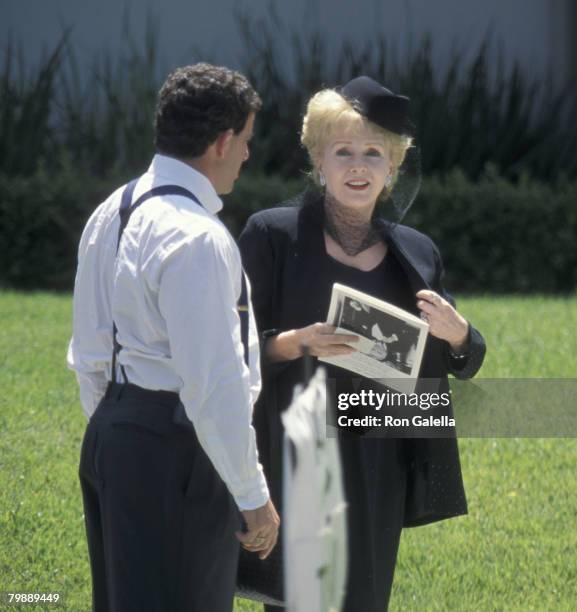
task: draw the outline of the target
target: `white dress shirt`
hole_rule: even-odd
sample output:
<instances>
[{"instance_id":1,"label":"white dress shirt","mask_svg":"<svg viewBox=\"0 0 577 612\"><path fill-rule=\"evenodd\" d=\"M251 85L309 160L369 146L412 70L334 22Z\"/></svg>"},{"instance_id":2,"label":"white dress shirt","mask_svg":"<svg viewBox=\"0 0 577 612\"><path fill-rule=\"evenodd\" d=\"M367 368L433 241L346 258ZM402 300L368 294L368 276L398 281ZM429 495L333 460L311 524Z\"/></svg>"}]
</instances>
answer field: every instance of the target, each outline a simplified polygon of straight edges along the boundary
<instances>
[{"instance_id":1,"label":"white dress shirt","mask_svg":"<svg viewBox=\"0 0 577 612\"><path fill-rule=\"evenodd\" d=\"M169 195L151 198L134 211L124 232L117 256L118 214L123 188L117 190L94 211L85 228L80 243L74 294L73 334L68 351L67 364L76 372L83 408L88 418L93 414L111 379L112 327L116 323L120 346L119 363L124 366L129 382L144 388L178 392L200 442L240 508L244 510L262 506L270 496L258 457L252 419L252 407L260 391L259 346L254 317L249 301L249 368L245 365L239 318L236 306L240 294L242 269L238 247L216 214L223 206L211 183L205 176L181 161L156 154L147 172L138 180L132 200L154 187L167 184L181 186L196 194L204 209L187 197ZM123 381L118 367L116 380Z\"/></svg>"}]
</instances>

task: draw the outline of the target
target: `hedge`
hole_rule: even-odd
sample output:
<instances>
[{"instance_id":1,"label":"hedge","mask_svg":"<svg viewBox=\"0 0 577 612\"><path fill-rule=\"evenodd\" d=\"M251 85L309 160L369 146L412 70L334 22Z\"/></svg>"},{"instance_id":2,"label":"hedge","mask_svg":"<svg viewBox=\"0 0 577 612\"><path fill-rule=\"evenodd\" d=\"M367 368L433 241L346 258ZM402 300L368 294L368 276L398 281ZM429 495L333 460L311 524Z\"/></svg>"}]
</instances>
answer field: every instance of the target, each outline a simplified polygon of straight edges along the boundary
<instances>
[{"instance_id":1,"label":"hedge","mask_svg":"<svg viewBox=\"0 0 577 612\"><path fill-rule=\"evenodd\" d=\"M111 182L80 175L67 165L59 173L53 174L41 169L29 177L0 175L0 286L22 289L41 289L68 290L73 286L76 264L77 245L84 225L96 203L104 199L112 186Z\"/></svg>"},{"instance_id":2,"label":"hedge","mask_svg":"<svg viewBox=\"0 0 577 612\"><path fill-rule=\"evenodd\" d=\"M577 182L560 181L553 186L526 178L514 184L489 172L475 184L458 171L454 171L443 178L425 177L421 191L406 219L407 223L430 235L440 246L447 272L446 285L453 291L475 293L568 293L577 289ZM94 207L127 177L103 180L76 174L71 167L65 167L54 176L41 169L29 178L0 176L0 286L28 289L68 290L73 286L77 244L83 226ZM225 207L221 216L234 235L238 234L247 218L254 211L271 206L296 194L306 185L304 180L288 180L275 176L244 174L237 183L234 193L225 197Z\"/></svg>"},{"instance_id":3,"label":"hedge","mask_svg":"<svg viewBox=\"0 0 577 612\"><path fill-rule=\"evenodd\" d=\"M554 186L524 178L514 184L489 172L484 178L476 183L469 182L460 171L455 171L443 179L431 178L425 180L420 194L404 222L430 235L441 248L446 270L446 285L460 292L527 293L568 293L577 289L577 182L560 181Z\"/></svg>"}]
</instances>

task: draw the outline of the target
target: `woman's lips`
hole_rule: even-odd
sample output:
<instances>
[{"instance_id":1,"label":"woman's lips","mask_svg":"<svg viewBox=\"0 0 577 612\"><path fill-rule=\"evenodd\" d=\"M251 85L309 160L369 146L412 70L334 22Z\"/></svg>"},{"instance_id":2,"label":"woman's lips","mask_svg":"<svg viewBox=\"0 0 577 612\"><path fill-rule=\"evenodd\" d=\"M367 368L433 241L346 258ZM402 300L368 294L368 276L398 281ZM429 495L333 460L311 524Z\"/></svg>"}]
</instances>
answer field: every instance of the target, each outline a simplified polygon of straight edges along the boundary
<instances>
[{"instance_id":1,"label":"woman's lips","mask_svg":"<svg viewBox=\"0 0 577 612\"><path fill-rule=\"evenodd\" d=\"M344 184L349 188L356 191L361 191L366 189L369 187L369 183L366 181L349 181Z\"/></svg>"}]
</instances>

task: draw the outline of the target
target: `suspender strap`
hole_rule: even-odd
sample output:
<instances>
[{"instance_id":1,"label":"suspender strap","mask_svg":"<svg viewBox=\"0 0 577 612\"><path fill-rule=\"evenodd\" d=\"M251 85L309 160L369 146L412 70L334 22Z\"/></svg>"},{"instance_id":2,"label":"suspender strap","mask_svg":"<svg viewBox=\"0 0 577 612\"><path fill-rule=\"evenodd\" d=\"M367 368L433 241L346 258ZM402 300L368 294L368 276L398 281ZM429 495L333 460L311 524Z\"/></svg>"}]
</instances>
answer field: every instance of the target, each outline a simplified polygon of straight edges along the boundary
<instances>
[{"instance_id":1,"label":"suspender strap","mask_svg":"<svg viewBox=\"0 0 577 612\"><path fill-rule=\"evenodd\" d=\"M202 204L192 192L182 187L174 185L165 185L154 188L143 194L132 204L132 200L135 187L139 179L135 179L127 184L123 192L119 210L120 222L116 249L117 255L122 236L132 214L138 207L150 198L167 195L178 195L189 198L203 208ZM248 333L249 329L248 294L245 274L243 269L241 276L241 293L237 305L241 329L241 338L244 350L244 359L247 366L249 365ZM112 382L116 384L116 366L118 354L122 348L117 339L117 327L113 321L113 345L112 366ZM124 367L120 365L124 383L128 383Z\"/></svg>"},{"instance_id":2,"label":"suspender strap","mask_svg":"<svg viewBox=\"0 0 577 612\"><path fill-rule=\"evenodd\" d=\"M241 272L241 293L237 305L237 309L240 320L241 338L244 350L244 360L247 366L249 366L249 347L248 343L249 325L248 293L245 273L243 269Z\"/></svg>"},{"instance_id":3,"label":"suspender strap","mask_svg":"<svg viewBox=\"0 0 577 612\"><path fill-rule=\"evenodd\" d=\"M117 242L116 253L117 255L122 235L130 217L131 213L130 207L132 202L133 193L138 180L137 178L127 184L122 194L121 203L119 210L120 221ZM117 339L117 327L113 320L113 349L111 369L111 379L112 383L116 383L116 368L117 358L120 351L121 347ZM121 365L121 372L125 385L128 381L124 367Z\"/></svg>"},{"instance_id":4,"label":"suspender strap","mask_svg":"<svg viewBox=\"0 0 577 612\"><path fill-rule=\"evenodd\" d=\"M139 179L136 179L128 183L122 195L121 205L119 210L120 222L117 245L117 253L119 247L121 238L124 231L132 214L142 203L151 198L159 196L172 195L178 195L191 199L196 203L203 208L202 204L194 194L188 190L182 187L174 185L165 185L154 188L143 194L132 204L132 200L134 189Z\"/></svg>"}]
</instances>

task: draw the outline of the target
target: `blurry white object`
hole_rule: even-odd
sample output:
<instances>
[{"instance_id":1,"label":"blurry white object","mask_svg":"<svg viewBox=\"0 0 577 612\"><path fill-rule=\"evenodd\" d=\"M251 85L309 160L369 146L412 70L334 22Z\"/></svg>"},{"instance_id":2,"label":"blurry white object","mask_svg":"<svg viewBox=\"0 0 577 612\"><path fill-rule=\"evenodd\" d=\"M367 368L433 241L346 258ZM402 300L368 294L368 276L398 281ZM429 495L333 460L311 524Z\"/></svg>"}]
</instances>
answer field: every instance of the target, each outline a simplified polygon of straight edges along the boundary
<instances>
[{"instance_id":1,"label":"blurry white object","mask_svg":"<svg viewBox=\"0 0 577 612\"><path fill-rule=\"evenodd\" d=\"M283 456L284 462L283 493L285 593L287 608L290 612L338 612L341 608L345 587L347 564L346 506L343 493L339 455L336 438L326 439L326 386L324 369L318 369L307 388L297 387L292 404L282 415L285 430Z\"/></svg>"}]
</instances>

